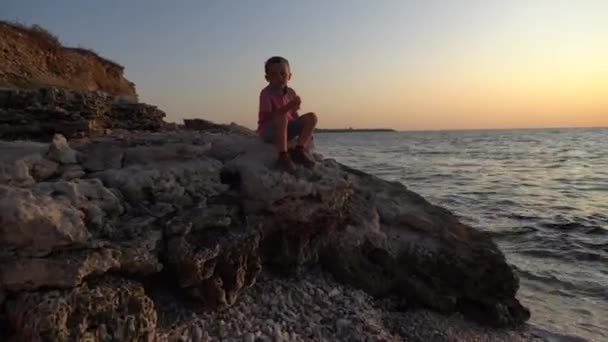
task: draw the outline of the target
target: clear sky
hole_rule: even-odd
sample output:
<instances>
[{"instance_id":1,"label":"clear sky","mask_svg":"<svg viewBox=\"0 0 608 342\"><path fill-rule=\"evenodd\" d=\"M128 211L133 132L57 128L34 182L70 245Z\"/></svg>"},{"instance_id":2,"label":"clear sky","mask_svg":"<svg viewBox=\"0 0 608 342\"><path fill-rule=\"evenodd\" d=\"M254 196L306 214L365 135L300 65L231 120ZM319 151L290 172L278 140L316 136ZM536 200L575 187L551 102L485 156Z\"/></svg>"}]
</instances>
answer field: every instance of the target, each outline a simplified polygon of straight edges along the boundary
<instances>
[{"instance_id":1,"label":"clear sky","mask_svg":"<svg viewBox=\"0 0 608 342\"><path fill-rule=\"evenodd\" d=\"M124 65L127 77L136 84L141 101L155 104L167 112L169 121L179 121L186 117L200 117L219 122L237 122L253 128L256 122L259 90L264 87L263 63L270 55L282 55L290 60L293 76L291 84L303 99L302 110L317 112L321 127L390 127L405 130L434 129L596 126L608 126L608 0L530 0L486 1L326 0L243 0L239 1L73 0L0 0L0 18L45 26L67 45L88 47Z\"/></svg>"}]
</instances>

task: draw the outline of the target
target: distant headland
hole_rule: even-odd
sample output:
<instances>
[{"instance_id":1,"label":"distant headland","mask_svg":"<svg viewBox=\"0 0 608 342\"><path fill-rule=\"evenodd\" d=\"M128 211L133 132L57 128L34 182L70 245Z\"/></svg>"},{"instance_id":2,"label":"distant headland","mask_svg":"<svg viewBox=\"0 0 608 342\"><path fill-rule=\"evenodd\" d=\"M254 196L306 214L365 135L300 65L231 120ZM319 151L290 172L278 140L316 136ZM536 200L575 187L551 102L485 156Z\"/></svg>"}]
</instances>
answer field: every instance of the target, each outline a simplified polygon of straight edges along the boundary
<instances>
[{"instance_id":1,"label":"distant headland","mask_svg":"<svg viewBox=\"0 0 608 342\"><path fill-rule=\"evenodd\" d=\"M345 133L366 132L395 132L397 131L393 129L383 128L365 128L357 129L353 128L337 129L319 129L319 128L314 131L317 133Z\"/></svg>"}]
</instances>

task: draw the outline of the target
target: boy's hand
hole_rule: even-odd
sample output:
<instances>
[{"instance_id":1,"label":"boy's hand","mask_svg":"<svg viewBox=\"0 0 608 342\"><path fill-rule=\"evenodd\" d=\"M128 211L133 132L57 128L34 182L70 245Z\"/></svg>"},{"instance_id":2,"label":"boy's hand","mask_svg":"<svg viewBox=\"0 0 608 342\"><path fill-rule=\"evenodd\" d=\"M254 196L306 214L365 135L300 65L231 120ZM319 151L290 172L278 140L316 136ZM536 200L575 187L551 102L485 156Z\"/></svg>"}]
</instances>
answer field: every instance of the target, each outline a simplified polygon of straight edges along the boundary
<instances>
[{"instance_id":1,"label":"boy's hand","mask_svg":"<svg viewBox=\"0 0 608 342\"><path fill-rule=\"evenodd\" d=\"M301 100L299 96L295 96L292 100L287 103L281 110L281 113L285 115L290 111L295 110L300 110Z\"/></svg>"},{"instance_id":2,"label":"boy's hand","mask_svg":"<svg viewBox=\"0 0 608 342\"><path fill-rule=\"evenodd\" d=\"M295 97L295 98L290 101L289 105L291 109L299 110L301 103L301 98L298 96Z\"/></svg>"}]
</instances>

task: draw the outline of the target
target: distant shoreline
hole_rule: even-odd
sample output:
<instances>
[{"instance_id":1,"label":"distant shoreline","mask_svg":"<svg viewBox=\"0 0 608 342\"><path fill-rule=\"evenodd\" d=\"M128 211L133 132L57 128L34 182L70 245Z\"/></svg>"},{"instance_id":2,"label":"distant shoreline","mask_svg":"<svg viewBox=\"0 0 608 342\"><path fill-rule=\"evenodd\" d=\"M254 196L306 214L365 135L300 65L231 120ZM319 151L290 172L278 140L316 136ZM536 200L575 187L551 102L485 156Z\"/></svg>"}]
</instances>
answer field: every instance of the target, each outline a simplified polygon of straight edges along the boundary
<instances>
[{"instance_id":1,"label":"distant shoreline","mask_svg":"<svg viewBox=\"0 0 608 342\"><path fill-rule=\"evenodd\" d=\"M317 133L345 133L366 132L395 132L397 131L393 129L383 128L379 128L357 129L349 128L347 129L315 129L316 134Z\"/></svg>"},{"instance_id":2,"label":"distant shoreline","mask_svg":"<svg viewBox=\"0 0 608 342\"><path fill-rule=\"evenodd\" d=\"M315 129L315 133L344 133L367 132L388 132L411 133L435 133L458 132L491 132L498 131L496 132L509 131L535 131L558 130L569 130L608 129L608 126L582 126L578 127L547 127L499 128L467 128L445 129L419 129L409 130L411 129L402 130L382 128L354 129Z\"/></svg>"}]
</instances>

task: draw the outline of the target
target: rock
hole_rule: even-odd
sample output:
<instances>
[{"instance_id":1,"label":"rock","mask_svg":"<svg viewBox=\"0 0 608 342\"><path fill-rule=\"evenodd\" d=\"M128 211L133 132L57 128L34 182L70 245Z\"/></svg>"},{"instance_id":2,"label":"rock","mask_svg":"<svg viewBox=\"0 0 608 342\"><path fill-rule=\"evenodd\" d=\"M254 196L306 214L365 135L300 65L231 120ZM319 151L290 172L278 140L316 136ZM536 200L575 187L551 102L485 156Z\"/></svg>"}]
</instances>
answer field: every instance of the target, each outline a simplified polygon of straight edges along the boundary
<instances>
[{"instance_id":1,"label":"rock","mask_svg":"<svg viewBox=\"0 0 608 342\"><path fill-rule=\"evenodd\" d=\"M71 180L84 177L86 173L84 172L83 168L79 165L62 165L58 168L57 172L60 174L60 178L64 180Z\"/></svg>"},{"instance_id":2,"label":"rock","mask_svg":"<svg viewBox=\"0 0 608 342\"><path fill-rule=\"evenodd\" d=\"M203 332L200 327L196 326L194 326L191 332L191 337L193 341L202 341L203 337Z\"/></svg>"},{"instance_id":3,"label":"rock","mask_svg":"<svg viewBox=\"0 0 608 342\"><path fill-rule=\"evenodd\" d=\"M123 129L132 130L138 130L161 131L166 125L163 121L165 113L154 106L141 103L119 101L117 97L99 92L83 90L75 91L53 88L43 88L35 90L8 90L8 95L3 92L5 100L0 102L0 139L28 139L45 140L52 137L57 133L69 138L79 138L84 136L95 137ZM73 162L72 157L64 154L65 160Z\"/></svg>"},{"instance_id":4,"label":"rock","mask_svg":"<svg viewBox=\"0 0 608 342\"><path fill-rule=\"evenodd\" d=\"M94 172L112 169L120 169L123 165L124 151L122 148L115 146L107 146L104 144L94 144L84 153L82 153L82 165L83 169L89 172Z\"/></svg>"},{"instance_id":5,"label":"rock","mask_svg":"<svg viewBox=\"0 0 608 342\"><path fill-rule=\"evenodd\" d=\"M40 156L35 156L37 157L27 160L30 164L30 173L35 180L39 182L46 180L50 178L56 174L59 168L59 164L50 160L43 158Z\"/></svg>"},{"instance_id":6,"label":"rock","mask_svg":"<svg viewBox=\"0 0 608 342\"><path fill-rule=\"evenodd\" d=\"M197 160L171 164L167 163L146 166L134 165L117 170L113 169L91 174L90 176L101 179L106 186L120 190L127 201L137 203L153 200L157 203L167 203L181 207L194 205L194 201L206 198L208 196L213 196L226 190L227 186L221 183L220 178L221 163L207 158L201 158Z\"/></svg>"},{"instance_id":7,"label":"rock","mask_svg":"<svg viewBox=\"0 0 608 342\"><path fill-rule=\"evenodd\" d=\"M349 320L343 319L338 319L336 322L336 328L338 332L341 332L348 328L351 323Z\"/></svg>"},{"instance_id":8,"label":"rock","mask_svg":"<svg viewBox=\"0 0 608 342\"><path fill-rule=\"evenodd\" d=\"M204 156L210 149L211 145L207 144L199 146L197 145L193 146L181 143L173 144L168 143L161 146L148 146L142 145L125 149L124 164L126 166L134 165L157 164L166 161L176 162L181 161L195 160Z\"/></svg>"},{"instance_id":9,"label":"rock","mask_svg":"<svg viewBox=\"0 0 608 342\"><path fill-rule=\"evenodd\" d=\"M37 193L45 195L52 196L53 199L67 203L71 206L80 210L86 223L89 228L98 229L102 227L107 219L111 219L116 217L124 212L124 208L120 200L115 193L106 188L99 179L76 179L73 181L61 181L50 183L40 183L34 188Z\"/></svg>"},{"instance_id":10,"label":"rock","mask_svg":"<svg viewBox=\"0 0 608 342\"><path fill-rule=\"evenodd\" d=\"M167 256L169 265L177 275L180 286L185 289L193 296L201 300L207 307L221 309L226 308L234 304L240 292L253 284L257 275L261 268L260 259L257 253L257 247L259 243L259 235L255 227L240 225L234 220L233 226L229 227L194 229L186 234L170 237L167 243ZM199 223L193 223L194 227L202 225ZM190 217L198 217L191 214Z\"/></svg>"},{"instance_id":11,"label":"rock","mask_svg":"<svg viewBox=\"0 0 608 342\"><path fill-rule=\"evenodd\" d=\"M0 185L0 236L0 245L19 254L37 256L45 255L53 251L85 243L90 235L84 223L84 215L77 209L71 206L60 202L47 195L34 193L30 190L20 189Z\"/></svg>"},{"instance_id":12,"label":"rock","mask_svg":"<svg viewBox=\"0 0 608 342\"><path fill-rule=\"evenodd\" d=\"M45 288L63 288L67 289L77 287L88 277L92 275L102 274L112 271L118 271L124 274L130 274L139 276L155 274L162 270L162 265L159 260L158 244L161 240L162 236L160 231L150 231L146 237L132 241L126 241L107 248L72 250L55 253L51 256L46 257L12 258L0 261L0 286L12 292L29 291Z\"/></svg>"},{"instance_id":13,"label":"rock","mask_svg":"<svg viewBox=\"0 0 608 342\"><path fill-rule=\"evenodd\" d=\"M459 310L486 323L498 326L509 326L521 324L529 318L529 312L514 298L519 285L517 276L495 244L489 238L478 231L461 223L447 210L430 204L420 196L408 190L402 184L388 182L342 166L354 182L356 191L350 205L351 221L347 230L333 239L323 258L323 263L340 279L360 287L377 296L396 294L411 302L443 312Z\"/></svg>"},{"instance_id":14,"label":"rock","mask_svg":"<svg viewBox=\"0 0 608 342\"><path fill-rule=\"evenodd\" d=\"M103 251L90 253L78 251L65 253L59 256L55 256L51 258L21 258L3 262L0 272L0 282L6 289L14 292L23 291L30 291L45 287L50 288L73 288L80 285L85 277L93 273L102 274L113 268L117 268L119 263L109 250L101 250Z\"/></svg>"},{"instance_id":15,"label":"rock","mask_svg":"<svg viewBox=\"0 0 608 342\"><path fill-rule=\"evenodd\" d=\"M68 143L66 139L63 135L59 134L55 134L52 141L48 151L46 157L53 161L57 162L61 164L77 164L77 158L76 151L71 148Z\"/></svg>"},{"instance_id":16,"label":"rock","mask_svg":"<svg viewBox=\"0 0 608 342\"><path fill-rule=\"evenodd\" d=\"M197 130L201 131L206 130L223 130L224 126L202 119L184 119L184 125L186 129L191 130Z\"/></svg>"},{"instance_id":17,"label":"rock","mask_svg":"<svg viewBox=\"0 0 608 342\"><path fill-rule=\"evenodd\" d=\"M120 307L99 311L97 306L74 306L82 291L113 296L122 289L124 278L138 279L152 287L179 293L181 299L171 301L179 310L191 305L199 310L224 310L222 336L232 339L237 331L249 332L264 328L266 338L284 339L291 326L301 324L304 307L307 321L297 333L308 338L326 338L325 331L346 325L327 318L334 311L355 325L351 306L365 306L369 300L361 291L343 295L343 289L306 279L297 292L289 292L290 285L257 294L243 311L244 323L238 326L227 317L236 316L230 309L256 282L262 267L283 273L305 275L310 268L318 264L342 282L356 286L370 294L448 313L458 312L496 326L518 325L528 318L527 310L514 298L519 281L495 244L481 233L459 222L450 212L432 205L400 184L387 182L325 159L313 169L298 168L294 176L273 170L276 154L273 147L253 136L224 125L221 132L216 130L139 133L115 129L109 136L70 140L70 146L58 137L49 150L49 160L41 156L46 152L43 144L0 143L0 250L0 287L10 303L26 304L21 298L35 298L39 306L29 303L9 324L20 339L36 338L24 331L51 336L76 336L83 339L123 334L128 339L145 333L135 328L128 333L98 320L117 323ZM75 332L73 323L44 326L34 308L81 323L81 315L92 329ZM198 339L199 333L183 324L172 331L171 336ZM201 330L215 339L220 329L209 321ZM184 320L186 316L162 311L163 322ZM364 332L345 330L344 338L365 338ZM53 305L61 302L63 309L42 309L47 296ZM69 149L78 157L75 164L60 154ZM114 278L100 288L97 281Z\"/></svg>"},{"instance_id":18,"label":"rock","mask_svg":"<svg viewBox=\"0 0 608 342\"><path fill-rule=\"evenodd\" d=\"M42 153L49 148L46 144L40 144L29 142L20 141L16 142L0 142L0 149L3 153L0 157L0 184L5 184L24 187L33 185L37 181L41 181L53 176L58 168L58 164L42 157Z\"/></svg>"},{"instance_id":19,"label":"rock","mask_svg":"<svg viewBox=\"0 0 608 342\"><path fill-rule=\"evenodd\" d=\"M340 290L337 288L335 288L331 290L328 295L330 298L338 296L341 294Z\"/></svg>"},{"instance_id":20,"label":"rock","mask_svg":"<svg viewBox=\"0 0 608 342\"><path fill-rule=\"evenodd\" d=\"M152 300L146 296L143 287L135 282L110 278L105 278L95 282L91 282L70 290L56 290L45 292L23 292L7 303L7 315L14 329L17 340L28 341L40 340L51 341L110 341L140 341L155 331L157 320L156 312Z\"/></svg>"},{"instance_id":21,"label":"rock","mask_svg":"<svg viewBox=\"0 0 608 342\"><path fill-rule=\"evenodd\" d=\"M12 185L22 187L26 187L35 184L35 180L30 174L28 166L24 160L17 160L13 164L5 165L7 164L1 165L0 174L0 183Z\"/></svg>"},{"instance_id":22,"label":"rock","mask_svg":"<svg viewBox=\"0 0 608 342\"><path fill-rule=\"evenodd\" d=\"M246 333L243 337L243 342L254 342L255 340L255 335L252 333Z\"/></svg>"},{"instance_id":23,"label":"rock","mask_svg":"<svg viewBox=\"0 0 608 342\"><path fill-rule=\"evenodd\" d=\"M262 235L261 252L265 262L284 271L296 272L302 267L315 263L318 258L318 253L332 231L338 230L346 220L346 205L352 193L352 188L348 181L332 178L320 173L312 173L300 178L273 171L267 167L272 164L274 152L265 146L254 146L226 164L225 172L233 174L238 183L232 185L239 190L245 213L262 224ZM316 179L312 183L307 179Z\"/></svg>"},{"instance_id":24,"label":"rock","mask_svg":"<svg viewBox=\"0 0 608 342\"><path fill-rule=\"evenodd\" d=\"M263 335L259 336L256 340L256 341L265 342L272 342L271 338L265 335Z\"/></svg>"},{"instance_id":25,"label":"rock","mask_svg":"<svg viewBox=\"0 0 608 342\"><path fill-rule=\"evenodd\" d=\"M143 103L134 103L116 102L113 97L112 100L111 109L107 112L105 114L107 118L107 128L114 129L142 130L153 131L160 131L164 126L163 118L165 117L165 113L154 106Z\"/></svg>"}]
</instances>

